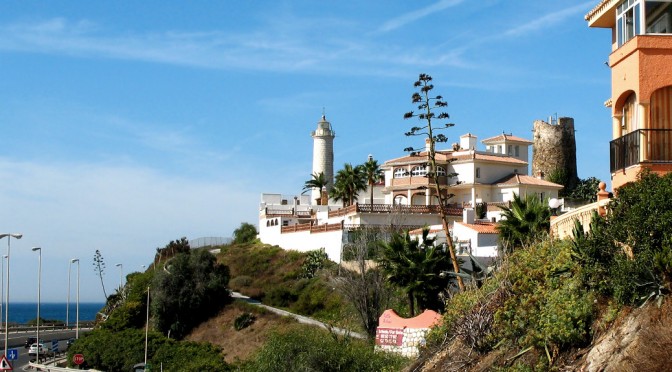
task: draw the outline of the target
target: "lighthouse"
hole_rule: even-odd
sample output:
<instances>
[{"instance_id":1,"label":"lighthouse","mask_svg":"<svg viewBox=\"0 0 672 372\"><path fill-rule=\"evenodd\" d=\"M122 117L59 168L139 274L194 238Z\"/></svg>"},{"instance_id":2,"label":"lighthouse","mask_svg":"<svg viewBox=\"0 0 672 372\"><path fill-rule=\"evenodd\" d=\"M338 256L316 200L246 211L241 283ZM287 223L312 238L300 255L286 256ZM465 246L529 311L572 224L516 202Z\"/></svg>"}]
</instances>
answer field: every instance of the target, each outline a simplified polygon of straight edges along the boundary
<instances>
[{"instance_id":1,"label":"lighthouse","mask_svg":"<svg viewBox=\"0 0 672 372\"><path fill-rule=\"evenodd\" d=\"M324 173L325 178L328 182L327 187L328 191L332 189L334 176L333 165L333 141L335 137L335 133L332 128L330 122L326 121L326 116L323 114L320 121L317 124L317 130L310 132L313 139L313 159L312 174L317 174ZM317 199L321 197L321 190L314 188L311 193L312 204Z\"/></svg>"}]
</instances>

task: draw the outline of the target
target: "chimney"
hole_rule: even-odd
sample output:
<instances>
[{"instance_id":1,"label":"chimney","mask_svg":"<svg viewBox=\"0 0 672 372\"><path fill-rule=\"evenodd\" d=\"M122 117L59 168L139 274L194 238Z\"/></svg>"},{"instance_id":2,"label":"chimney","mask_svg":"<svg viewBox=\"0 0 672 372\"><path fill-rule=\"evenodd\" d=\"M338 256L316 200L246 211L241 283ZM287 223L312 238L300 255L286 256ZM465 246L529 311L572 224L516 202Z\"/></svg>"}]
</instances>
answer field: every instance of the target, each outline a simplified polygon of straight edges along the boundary
<instances>
[{"instance_id":1,"label":"chimney","mask_svg":"<svg viewBox=\"0 0 672 372\"><path fill-rule=\"evenodd\" d=\"M538 171L536 176L537 176L538 179L543 180L545 175L543 171Z\"/></svg>"},{"instance_id":2,"label":"chimney","mask_svg":"<svg viewBox=\"0 0 672 372\"><path fill-rule=\"evenodd\" d=\"M429 152L430 151L431 141L428 137L425 141L425 151Z\"/></svg>"},{"instance_id":3,"label":"chimney","mask_svg":"<svg viewBox=\"0 0 672 372\"><path fill-rule=\"evenodd\" d=\"M466 150L475 150L477 143L477 137L470 133L461 136L460 139L460 145L461 149Z\"/></svg>"},{"instance_id":4,"label":"chimney","mask_svg":"<svg viewBox=\"0 0 672 372\"><path fill-rule=\"evenodd\" d=\"M474 224L475 220L475 210L472 208L465 208L463 211L463 223L468 224Z\"/></svg>"}]
</instances>

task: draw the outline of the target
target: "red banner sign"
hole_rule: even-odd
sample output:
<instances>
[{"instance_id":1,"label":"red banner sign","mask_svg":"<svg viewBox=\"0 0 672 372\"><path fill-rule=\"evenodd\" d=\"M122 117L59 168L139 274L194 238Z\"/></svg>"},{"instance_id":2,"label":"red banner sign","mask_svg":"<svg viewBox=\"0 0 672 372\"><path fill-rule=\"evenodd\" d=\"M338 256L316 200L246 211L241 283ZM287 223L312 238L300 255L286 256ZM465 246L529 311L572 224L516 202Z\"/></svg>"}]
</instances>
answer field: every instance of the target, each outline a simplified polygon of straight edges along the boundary
<instances>
[{"instance_id":1,"label":"red banner sign","mask_svg":"<svg viewBox=\"0 0 672 372\"><path fill-rule=\"evenodd\" d=\"M375 343L380 346L386 345L397 346L402 346L403 336L403 329L399 328L384 328L378 327L376 332L376 336Z\"/></svg>"}]
</instances>

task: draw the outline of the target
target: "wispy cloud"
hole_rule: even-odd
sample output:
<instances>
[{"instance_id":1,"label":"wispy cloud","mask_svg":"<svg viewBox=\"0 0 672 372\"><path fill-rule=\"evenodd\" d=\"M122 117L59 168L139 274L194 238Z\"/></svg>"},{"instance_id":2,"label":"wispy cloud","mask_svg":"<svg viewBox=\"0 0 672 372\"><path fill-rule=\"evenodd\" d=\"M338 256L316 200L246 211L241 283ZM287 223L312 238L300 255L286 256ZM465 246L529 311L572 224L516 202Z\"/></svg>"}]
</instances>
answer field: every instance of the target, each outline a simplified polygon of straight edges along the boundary
<instances>
[{"instance_id":1,"label":"wispy cloud","mask_svg":"<svg viewBox=\"0 0 672 372\"><path fill-rule=\"evenodd\" d=\"M376 31L383 33L395 30L409 24L428 16L434 13L439 12L448 8L456 6L463 2L465 0L441 0L431 5L405 14L387 21Z\"/></svg>"},{"instance_id":2,"label":"wispy cloud","mask_svg":"<svg viewBox=\"0 0 672 372\"><path fill-rule=\"evenodd\" d=\"M515 36L528 33L553 26L563 22L568 18L584 12L594 5L595 1L590 1L558 11L546 14L531 21L509 29L504 31L501 35L503 37Z\"/></svg>"},{"instance_id":3,"label":"wispy cloud","mask_svg":"<svg viewBox=\"0 0 672 372\"><path fill-rule=\"evenodd\" d=\"M82 58L105 58L167 64L208 69L314 73L386 75L394 74L395 70L417 64L410 56L422 54L413 46L406 46L401 42L381 43L362 36L362 29L352 21L337 19L293 19L281 24L275 20L268 20L265 27L249 31L237 30L220 30L196 32L170 31L142 33L132 32L112 34L103 26L89 21L71 21L61 17L33 23L16 23L0 25L0 50L20 52L64 55ZM389 30L459 3L464 0L445 0L388 23L385 28ZM420 61L421 66L437 58L425 58ZM326 31L319 34L314 33L312 27L318 27ZM451 60L446 62L454 67L462 67Z\"/></svg>"},{"instance_id":4,"label":"wispy cloud","mask_svg":"<svg viewBox=\"0 0 672 372\"><path fill-rule=\"evenodd\" d=\"M0 27L0 49L26 52L58 54L86 57L112 58L220 69L233 68L291 70L314 63L328 54L318 49L306 47L300 39L289 39L267 32L237 33L216 31L204 32L184 32L174 31L113 36L103 34L101 28L88 21L72 22L59 18L36 23L16 23Z\"/></svg>"}]
</instances>

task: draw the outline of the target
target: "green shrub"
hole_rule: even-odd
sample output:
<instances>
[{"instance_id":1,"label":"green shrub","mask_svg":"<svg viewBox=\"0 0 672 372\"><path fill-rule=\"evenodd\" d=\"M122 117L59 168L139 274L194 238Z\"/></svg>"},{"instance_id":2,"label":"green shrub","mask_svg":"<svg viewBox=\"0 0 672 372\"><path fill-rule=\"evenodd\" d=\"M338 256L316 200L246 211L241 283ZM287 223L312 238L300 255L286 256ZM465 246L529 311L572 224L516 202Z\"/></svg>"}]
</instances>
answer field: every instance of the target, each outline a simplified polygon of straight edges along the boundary
<instances>
[{"instance_id":1,"label":"green shrub","mask_svg":"<svg viewBox=\"0 0 672 372\"><path fill-rule=\"evenodd\" d=\"M591 232L585 236L575 236L575 253L572 258L582 266L580 274L586 286L596 290L601 294L615 299L619 304L632 305L644 303L654 296L659 298L669 292L672 279L672 252L669 235L672 230L672 174L661 176L644 171L636 181L622 186L610 204L607 218L594 219L591 225Z\"/></svg>"},{"instance_id":2,"label":"green shrub","mask_svg":"<svg viewBox=\"0 0 672 372\"><path fill-rule=\"evenodd\" d=\"M248 312L240 315L234 320L234 329L238 331L242 330L242 329L246 328L252 324L256 318L255 318L254 314Z\"/></svg>"},{"instance_id":3,"label":"green shrub","mask_svg":"<svg viewBox=\"0 0 672 372\"><path fill-rule=\"evenodd\" d=\"M108 371L130 371L133 365L143 361L144 357L145 331L141 329L128 329L117 331L98 329L86 333L68 349L68 355L67 359L72 367L72 358L74 354L85 354L85 367ZM223 358L220 349L208 343L196 343L169 339L157 332L149 332L148 337L148 355L150 364L156 366L163 366L163 371L226 371L231 370Z\"/></svg>"},{"instance_id":4,"label":"green shrub","mask_svg":"<svg viewBox=\"0 0 672 372\"><path fill-rule=\"evenodd\" d=\"M291 290L285 287L275 287L269 291L265 294L262 301L267 305L275 307L282 307L286 308L290 306L290 304L296 301L299 296Z\"/></svg>"},{"instance_id":5,"label":"green shrub","mask_svg":"<svg viewBox=\"0 0 672 372\"><path fill-rule=\"evenodd\" d=\"M582 344L589 340L591 323L594 311L592 294L582 290L582 282L575 274L579 267L570 260L570 242L561 242L548 240L516 252L511 256L507 273L511 294L496 314L495 328L500 336L521 347L534 346L540 348L547 347L562 348Z\"/></svg>"},{"instance_id":6,"label":"green shrub","mask_svg":"<svg viewBox=\"0 0 672 372\"><path fill-rule=\"evenodd\" d=\"M284 333L274 333L252 360L242 365L240 370L258 372L297 371L398 371L409 361L400 357L383 352L374 352L372 345L362 341L343 336L337 336L316 327L295 327Z\"/></svg>"},{"instance_id":7,"label":"green shrub","mask_svg":"<svg viewBox=\"0 0 672 372\"><path fill-rule=\"evenodd\" d=\"M253 281L251 276L245 275L241 275L235 277L229 281L229 285L230 289L237 291L239 291L243 288L251 286Z\"/></svg>"},{"instance_id":8,"label":"green shrub","mask_svg":"<svg viewBox=\"0 0 672 372\"><path fill-rule=\"evenodd\" d=\"M305 260L302 266L302 277L308 279L312 278L316 275L317 271L325 267L326 262L328 261L328 257L323 247L318 250L314 250L307 252Z\"/></svg>"}]
</instances>

